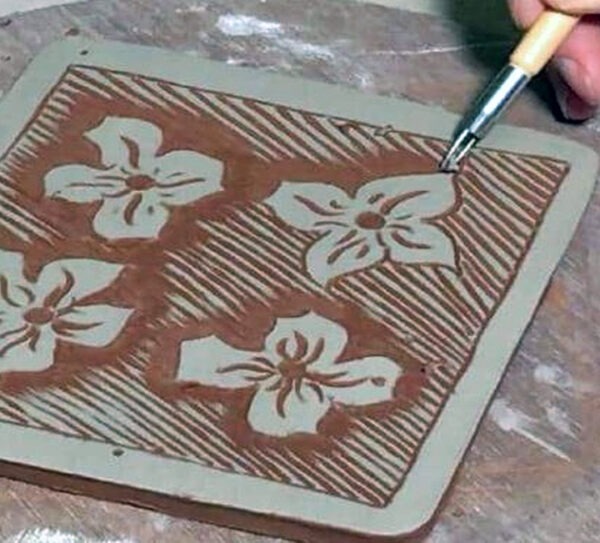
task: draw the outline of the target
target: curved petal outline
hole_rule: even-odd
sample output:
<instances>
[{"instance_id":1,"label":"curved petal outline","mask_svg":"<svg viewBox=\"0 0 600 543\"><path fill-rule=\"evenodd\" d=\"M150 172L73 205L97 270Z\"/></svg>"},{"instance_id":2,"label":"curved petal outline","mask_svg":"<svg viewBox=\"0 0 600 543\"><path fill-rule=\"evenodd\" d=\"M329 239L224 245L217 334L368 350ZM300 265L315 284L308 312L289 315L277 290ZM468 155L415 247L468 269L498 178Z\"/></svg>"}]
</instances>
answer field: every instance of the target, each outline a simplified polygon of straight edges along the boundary
<instances>
[{"instance_id":1,"label":"curved petal outline","mask_svg":"<svg viewBox=\"0 0 600 543\"><path fill-rule=\"evenodd\" d=\"M248 388L256 385L255 377L268 377L258 364L252 360L254 356L259 356L252 352L235 349L213 335L203 339L184 341L181 346L179 367L176 376L176 380L196 382L202 385L229 389Z\"/></svg>"},{"instance_id":2,"label":"curved petal outline","mask_svg":"<svg viewBox=\"0 0 600 543\"><path fill-rule=\"evenodd\" d=\"M132 169L127 173L133 173L144 170L144 164L154 168L155 158L162 143L163 137L162 130L152 123L134 118L108 116L96 127L86 133L86 137L100 148L102 162L106 167L119 166Z\"/></svg>"},{"instance_id":3,"label":"curved petal outline","mask_svg":"<svg viewBox=\"0 0 600 543\"><path fill-rule=\"evenodd\" d=\"M345 372L339 379L339 383L356 382L355 386L335 386L335 380L332 381L333 386L327 386L325 393L330 400L344 405L355 406L373 405L391 400L396 383L403 373L403 369L389 358L378 356L374 356L336 364L334 368L339 372Z\"/></svg>"},{"instance_id":4,"label":"curved petal outline","mask_svg":"<svg viewBox=\"0 0 600 543\"><path fill-rule=\"evenodd\" d=\"M24 276L24 257L21 253L10 251L0 250L0 309L5 308L8 310L15 307L24 307L29 301L31 294L27 292L29 283Z\"/></svg>"},{"instance_id":5,"label":"curved petal outline","mask_svg":"<svg viewBox=\"0 0 600 543\"><path fill-rule=\"evenodd\" d=\"M406 264L438 265L447 267L452 270L457 270L457 253L453 239L438 226L419 221L412 223L410 230L397 230L387 229L382 235L389 252L389 258L393 263Z\"/></svg>"},{"instance_id":6,"label":"curved petal outline","mask_svg":"<svg viewBox=\"0 0 600 543\"><path fill-rule=\"evenodd\" d=\"M265 201L283 221L298 229L307 231L314 230L326 232L336 226L349 227L345 212L352 207L352 202L348 195L341 189L335 186L321 183L299 182L284 181L276 192ZM314 200L315 194L319 195L319 203ZM322 203L323 198L327 200L327 204Z\"/></svg>"},{"instance_id":7,"label":"curved petal outline","mask_svg":"<svg viewBox=\"0 0 600 543\"><path fill-rule=\"evenodd\" d=\"M343 230L340 228L327 234L312 244L305 256L307 272L321 285L325 285L331 280L343 275L368 268L382 261L385 257L385 250L384 245L377 234L362 231L350 238L350 234L356 229Z\"/></svg>"},{"instance_id":8,"label":"curved petal outline","mask_svg":"<svg viewBox=\"0 0 600 543\"><path fill-rule=\"evenodd\" d=\"M96 233L108 240L157 238L169 219L170 211L161 203L156 200L156 196L151 194L147 191L143 194L132 193L118 198L104 200L102 206L94 217L93 225Z\"/></svg>"},{"instance_id":9,"label":"curved petal outline","mask_svg":"<svg viewBox=\"0 0 600 543\"><path fill-rule=\"evenodd\" d=\"M278 319L273 329L269 334L265 342L265 355L271 360L279 362L283 359L281 351L285 351L291 359L295 359L304 362L310 361L309 371L319 371L323 368L330 368L343 351L348 341L348 336L344 327L311 311L303 316L290 318L282 318Z\"/></svg>"},{"instance_id":10,"label":"curved petal outline","mask_svg":"<svg viewBox=\"0 0 600 543\"><path fill-rule=\"evenodd\" d=\"M123 308L103 304L84 306L77 306L62 316L60 320L52 325L58 339L63 341L89 347L101 348L110 345L120 334L134 311L133 309Z\"/></svg>"},{"instance_id":11,"label":"curved petal outline","mask_svg":"<svg viewBox=\"0 0 600 543\"><path fill-rule=\"evenodd\" d=\"M400 176L380 179L362 186L357 193L357 200L366 207L369 200L382 195L377 202L378 209L392 220L401 221L413 218L431 218L438 217L452 210L457 200L456 189L452 177L446 174L423 174L410 176Z\"/></svg>"},{"instance_id":12,"label":"curved petal outline","mask_svg":"<svg viewBox=\"0 0 600 543\"><path fill-rule=\"evenodd\" d=\"M84 165L75 164L56 167L50 171L44 179L44 185L45 193L48 197L61 199L77 203L87 203L100 200L106 196L114 194L126 188L124 176L113 168L109 170L100 170Z\"/></svg>"},{"instance_id":13,"label":"curved petal outline","mask_svg":"<svg viewBox=\"0 0 600 543\"><path fill-rule=\"evenodd\" d=\"M49 296L55 300L54 308L61 309L69 308L78 301L90 295L98 292L110 286L117 278L124 268L122 264L115 264L97 260L87 259L65 259L52 262L43 268L36 283L32 285L36 298L37 303L48 301Z\"/></svg>"},{"instance_id":14,"label":"curved petal outline","mask_svg":"<svg viewBox=\"0 0 600 543\"><path fill-rule=\"evenodd\" d=\"M321 400L316 392L308 387L303 387L302 392L302 397L298 395L296 391L291 390L286 396L283 403L279 402L279 396L282 390L268 390L262 389L257 392L252 401L247 416L248 423L253 430L268 435L279 437L285 437L300 433L316 434L318 424L330 408L330 403ZM282 407L282 411L277 409L278 402Z\"/></svg>"},{"instance_id":15,"label":"curved petal outline","mask_svg":"<svg viewBox=\"0 0 600 543\"><path fill-rule=\"evenodd\" d=\"M22 318L23 310L24 309L10 306L3 306L0 304L1 309L0 314L0 352L8 344L21 337L28 327Z\"/></svg>"},{"instance_id":16,"label":"curved petal outline","mask_svg":"<svg viewBox=\"0 0 600 543\"><path fill-rule=\"evenodd\" d=\"M174 151L155 159L155 167L159 169L157 176L160 180L154 190L157 192L158 198L166 204L173 205L184 205L221 190L221 184L224 167L223 163L218 160L193 151Z\"/></svg>"},{"instance_id":17,"label":"curved petal outline","mask_svg":"<svg viewBox=\"0 0 600 543\"><path fill-rule=\"evenodd\" d=\"M56 340L49 327L45 327L39 331L39 335L36 340L33 340L33 329L29 329L13 339L10 344L4 342L0 346L0 373L15 372L36 372L43 371L51 367L54 362L54 352L56 344Z\"/></svg>"}]
</instances>

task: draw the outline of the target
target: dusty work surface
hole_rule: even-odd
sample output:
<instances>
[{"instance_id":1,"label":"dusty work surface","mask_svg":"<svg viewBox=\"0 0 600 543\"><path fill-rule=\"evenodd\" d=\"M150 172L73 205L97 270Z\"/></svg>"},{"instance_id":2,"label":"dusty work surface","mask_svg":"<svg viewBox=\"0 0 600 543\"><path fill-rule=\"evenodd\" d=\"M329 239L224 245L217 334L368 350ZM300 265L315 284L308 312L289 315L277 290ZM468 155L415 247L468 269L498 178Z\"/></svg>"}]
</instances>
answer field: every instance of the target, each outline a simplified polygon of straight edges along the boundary
<instances>
[{"instance_id":1,"label":"dusty work surface","mask_svg":"<svg viewBox=\"0 0 600 543\"><path fill-rule=\"evenodd\" d=\"M29 60L46 44L67 33L124 40L167 47L232 63L268 68L274 71L357 87L369 92L403 96L422 102L443 104L448 110L461 111L472 92L490 73L488 69L506 50L508 37L498 30L488 35L429 17L340 1L286 2L205 2L192 6L182 2L171 2L164 8L158 0L100 1L23 15L0 29L0 84L5 91L16 80ZM599 304L593 299L600 288L597 271L600 264L595 237L600 221L596 198L507 376L487 420L477 438L448 503L430 540L435 542L540 541L594 541L598 530L598 464L597 425L594 421L595 393L600 387L600 374L594 366L598 344L595 328L600 320ZM133 509L55 493L4 480L0 484L0 541L93 541L110 542L149 541L264 541L272 539L232 532ZM575 128L557 125L538 95L532 93L511 113L511 122L570 136L597 147L600 139L593 127Z\"/></svg>"}]
</instances>

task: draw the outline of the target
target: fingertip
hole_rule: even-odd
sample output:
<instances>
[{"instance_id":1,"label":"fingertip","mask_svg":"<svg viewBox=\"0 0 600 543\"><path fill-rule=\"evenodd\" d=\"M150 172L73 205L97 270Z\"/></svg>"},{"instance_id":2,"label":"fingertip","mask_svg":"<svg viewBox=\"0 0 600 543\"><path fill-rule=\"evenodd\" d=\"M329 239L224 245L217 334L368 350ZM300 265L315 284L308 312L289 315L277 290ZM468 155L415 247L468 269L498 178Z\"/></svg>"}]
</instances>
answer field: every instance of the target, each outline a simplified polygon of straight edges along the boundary
<instances>
[{"instance_id":1,"label":"fingertip","mask_svg":"<svg viewBox=\"0 0 600 543\"><path fill-rule=\"evenodd\" d=\"M526 29L532 26L536 20L544 10L544 6L540 0L508 0L509 7L517 26L522 29Z\"/></svg>"},{"instance_id":2,"label":"fingertip","mask_svg":"<svg viewBox=\"0 0 600 543\"><path fill-rule=\"evenodd\" d=\"M580 98L592 106L600 106L600 62L598 62L598 53L600 49L600 22L599 18L587 19L579 25L567 41L559 50L553 64L559 71L563 79Z\"/></svg>"},{"instance_id":3,"label":"fingertip","mask_svg":"<svg viewBox=\"0 0 600 543\"><path fill-rule=\"evenodd\" d=\"M597 0L544 0L549 7L560 12L569 13L577 15L581 15L597 13L600 11L600 2Z\"/></svg>"},{"instance_id":4,"label":"fingertip","mask_svg":"<svg viewBox=\"0 0 600 543\"><path fill-rule=\"evenodd\" d=\"M564 59L558 59L548 68L548 77L554 89L557 102L557 104L564 119L573 122L583 122L593 117L596 112L596 107L585 100L576 92L568 81L564 74L569 72L574 69L571 63L575 61Z\"/></svg>"}]
</instances>

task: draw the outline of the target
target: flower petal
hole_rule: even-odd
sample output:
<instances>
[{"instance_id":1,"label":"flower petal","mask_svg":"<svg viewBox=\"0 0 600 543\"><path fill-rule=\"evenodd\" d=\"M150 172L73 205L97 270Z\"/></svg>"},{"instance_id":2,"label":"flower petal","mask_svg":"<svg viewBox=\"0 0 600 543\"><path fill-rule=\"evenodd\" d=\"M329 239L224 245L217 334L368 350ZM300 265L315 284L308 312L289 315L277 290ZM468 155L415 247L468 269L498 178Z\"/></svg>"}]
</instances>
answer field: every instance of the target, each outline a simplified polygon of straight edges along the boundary
<instances>
[{"instance_id":1,"label":"flower petal","mask_svg":"<svg viewBox=\"0 0 600 543\"><path fill-rule=\"evenodd\" d=\"M364 232L351 236L353 230L337 228L314 243L306 254L306 267L311 276L320 284L325 285L330 280L342 275L367 268L381 261L385 255L384 249L374 234Z\"/></svg>"},{"instance_id":2,"label":"flower petal","mask_svg":"<svg viewBox=\"0 0 600 543\"><path fill-rule=\"evenodd\" d=\"M92 305L88 306L77 306L63 316L53 327L59 338L65 341L90 347L104 347L109 345L115 340L122 330L127 320L134 311L133 309L121 308L108 305Z\"/></svg>"},{"instance_id":3,"label":"flower petal","mask_svg":"<svg viewBox=\"0 0 600 543\"><path fill-rule=\"evenodd\" d=\"M31 336L26 336L27 331L22 332L18 335L0 340L0 373L13 372L38 372L48 369L54 363L54 351L56 343L54 336L49 328L45 328L40 331L38 339L34 342L31 341Z\"/></svg>"},{"instance_id":4,"label":"flower petal","mask_svg":"<svg viewBox=\"0 0 600 543\"><path fill-rule=\"evenodd\" d=\"M9 306L4 306L0 304L0 344L3 340L1 338L10 336L12 331L21 327L25 324L22 318L23 309Z\"/></svg>"},{"instance_id":5,"label":"flower petal","mask_svg":"<svg viewBox=\"0 0 600 543\"><path fill-rule=\"evenodd\" d=\"M16 308L9 305L2 305L0 302L0 355L6 346L23 337L29 327L27 323L23 320L23 308ZM0 356L0 370L1 368L1 364L2 356Z\"/></svg>"},{"instance_id":6,"label":"flower petal","mask_svg":"<svg viewBox=\"0 0 600 543\"><path fill-rule=\"evenodd\" d=\"M196 152L188 151L175 151L156 159L155 163L160 172L156 175L160 179L158 189L159 198L165 203L171 205L181 205L189 203L220 190L223 171L223 162Z\"/></svg>"},{"instance_id":7,"label":"flower petal","mask_svg":"<svg viewBox=\"0 0 600 543\"><path fill-rule=\"evenodd\" d=\"M369 405L391 400L393 396L393 390L397 381L403 373L402 368L386 357L367 357L353 361L337 364L334 369L338 372L345 372L343 376L331 380L331 384L324 387L326 397L333 401L347 405ZM355 381L355 386L349 386Z\"/></svg>"},{"instance_id":8,"label":"flower petal","mask_svg":"<svg viewBox=\"0 0 600 543\"><path fill-rule=\"evenodd\" d=\"M23 307L28 304L29 298L24 287L28 284L27 280L23 277L24 259L21 253L0 250L0 318L2 317L1 312L4 308L9 309L12 307Z\"/></svg>"},{"instance_id":9,"label":"flower petal","mask_svg":"<svg viewBox=\"0 0 600 543\"><path fill-rule=\"evenodd\" d=\"M55 168L47 174L44 181L45 193L49 197L62 199L74 202L83 203L96 201L102 199L105 194L113 194L125 187L124 175L120 172L113 170L100 170L83 165L68 165Z\"/></svg>"},{"instance_id":10,"label":"flower petal","mask_svg":"<svg viewBox=\"0 0 600 543\"><path fill-rule=\"evenodd\" d=\"M132 166L134 170L139 170L143 162L146 165L154 159L162 142L162 134L161 129L149 122L133 118L106 117L100 125L86 133L86 137L98 146L101 151L102 163L106 166L122 166L128 169ZM148 174L152 172L143 172Z\"/></svg>"},{"instance_id":11,"label":"flower petal","mask_svg":"<svg viewBox=\"0 0 600 543\"><path fill-rule=\"evenodd\" d=\"M177 380L195 382L203 385L222 388L245 388L256 385L256 381L251 379L264 376L266 380L269 376L263 365L252 361L254 353L235 349L214 336L183 342L181 347L180 362L176 378Z\"/></svg>"},{"instance_id":12,"label":"flower petal","mask_svg":"<svg viewBox=\"0 0 600 543\"><path fill-rule=\"evenodd\" d=\"M312 311L303 316L294 318L282 318L278 319L274 328L267 338L265 344L265 351L268 358L278 363L283 359L282 351L290 358L301 360L305 362L310 359L312 362L309 367L309 371L328 371L345 348L348 338L347 332L341 325L320 316Z\"/></svg>"},{"instance_id":13,"label":"flower petal","mask_svg":"<svg viewBox=\"0 0 600 543\"><path fill-rule=\"evenodd\" d=\"M278 397L282 390L270 390L261 389L257 392L252 402L247 416L249 425L256 431L270 436L284 437L299 433L316 433L318 423L325 415L330 407L330 403L321 399L315 391L308 387L303 387L301 391L302 397L299 396L295 390L291 390L283 402L283 414L278 411Z\"/></svg>"},{"instance_id":14,"label":"flower petal","mask_svg":"<svg viewBox=\"0 0 600 543\"><path fill-rule=\"evenodd\" d=\"M380 179L363 186L357 193L357 200L365 206L374 201L377 208L391 219L402 220L406 217L429 218L438 216L450 210L456 201L456 193L454 184L450 175L444 174L431 174L425 175L402 176Z\"/></svg>"},{"instance_id":15,"label":"flower petal","mask_svg":"<svg viewBox=\"0 0 600 543\"><path fill-rule=\"evenodd\" d=\"M98 234L107 239L148 238L156 238L162 229L168 221L170 212L161 204L156 202L156 198L148 193L142 196L134 193L118 198L106 199L94 219L94 229Z\"/></svg>"},{"instance_id":16,"label":"flower petal","mask_svg":"<svg viewBox=\"0 0 600 543\"><path fill-rule=\"evenodd\" d=\"M22 279L23 275L24 259L23 254L17 252L2 250L0 250L0 273L5 276L17 279Z\"/></svg>"},{"instance_id":17,"label":"flower petal","mask_svg":"<svg viewBox=\"0 0 600 543\"><path fill-rule=\"evenodd\" d=\"M328 184L301 182L283 182L278 190L265 201L271 206L282 220L301 230L309 230L328 231L337 225L347 226L348 222L345 218L346 211L352 203L347 194L341 189Z\"/></svg>"},{"instance_id":18,"label":"flower petal","mask_svg":"<svg viewBox=\"0 0 600 543\"><path fill-rule=\"evenodd\" d=\"M52 262L43 268L36 284L32 285L37 300L41 303L47 296L52 296L55 302L54 307L61 309L67 308L83 298L109 287L117 278L125 266L91 259L67 259Z\"/></svg>"},{"instance_id":19,"label":"flower petal","mask_svg":"<svg viewBox=\"0 0 600 543\"><path fill-rule=\"evenodd\" d=\"M456 269L456 253L453 240L441 229L436 226L416 221L407 224L411 230L389 228L382 233L384 241L390 252L390 259L394 262L404 264L419 264L447 266L452 269Z\"/></svg>"}]
</instances>

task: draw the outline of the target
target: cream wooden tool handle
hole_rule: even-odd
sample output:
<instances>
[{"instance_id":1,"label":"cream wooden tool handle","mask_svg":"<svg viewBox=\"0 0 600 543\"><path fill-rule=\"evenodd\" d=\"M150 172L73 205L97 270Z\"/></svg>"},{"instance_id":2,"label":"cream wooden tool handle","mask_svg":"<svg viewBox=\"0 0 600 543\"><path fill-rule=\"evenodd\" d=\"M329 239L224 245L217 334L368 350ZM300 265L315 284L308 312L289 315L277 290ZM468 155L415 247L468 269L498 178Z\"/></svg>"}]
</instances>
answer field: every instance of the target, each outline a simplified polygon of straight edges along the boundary
<instances>
[{"instance_id":1,"label":"cream wooden tool handle","mask_svg":"<svg viewBox=\"0 0 600 543\"><path fill-rule=\"evenodd\" d=\"M552 11L545 11L538 19L525 36L511 57L511 63L523 70L532 77L538 74L545 66L559 47L569 35L579 21L580 17Z\"/></svg>"}]
</instances>

